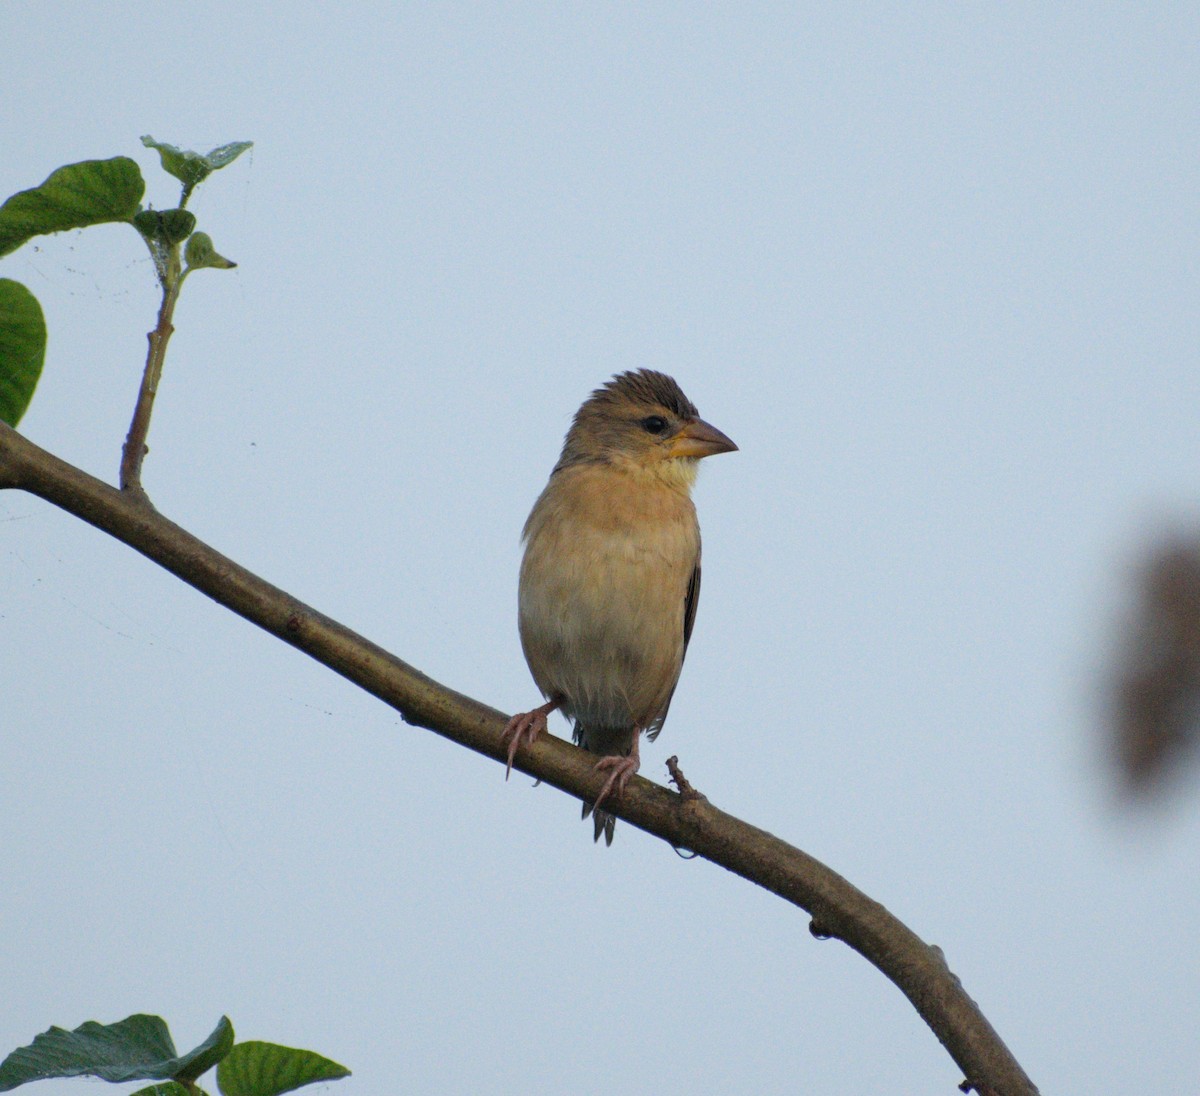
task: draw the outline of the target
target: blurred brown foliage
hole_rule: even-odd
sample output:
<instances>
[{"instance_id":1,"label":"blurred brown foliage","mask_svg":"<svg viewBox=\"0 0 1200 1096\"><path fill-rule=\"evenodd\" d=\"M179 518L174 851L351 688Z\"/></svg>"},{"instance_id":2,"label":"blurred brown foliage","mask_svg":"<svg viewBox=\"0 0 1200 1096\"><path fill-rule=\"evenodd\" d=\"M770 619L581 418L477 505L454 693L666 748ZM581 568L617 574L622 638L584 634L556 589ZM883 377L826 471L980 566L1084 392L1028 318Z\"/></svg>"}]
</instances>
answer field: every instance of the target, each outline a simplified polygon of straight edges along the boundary
<instances>
[{"instance_id":1,"label":"blurred brown foliage","mask_svg":"<svg viewBox=\"0 0 1200 1096\"><path fill-rule=\"evenodd\" d=\"M1160 795L1168 778L1193 753L1200 734L1200 541L1177 538L1166 540L1150 551L1141 575L1132 636L1117 667L1112 750L1127 792L1142 797Z\"/></svg>"}]
</instances>

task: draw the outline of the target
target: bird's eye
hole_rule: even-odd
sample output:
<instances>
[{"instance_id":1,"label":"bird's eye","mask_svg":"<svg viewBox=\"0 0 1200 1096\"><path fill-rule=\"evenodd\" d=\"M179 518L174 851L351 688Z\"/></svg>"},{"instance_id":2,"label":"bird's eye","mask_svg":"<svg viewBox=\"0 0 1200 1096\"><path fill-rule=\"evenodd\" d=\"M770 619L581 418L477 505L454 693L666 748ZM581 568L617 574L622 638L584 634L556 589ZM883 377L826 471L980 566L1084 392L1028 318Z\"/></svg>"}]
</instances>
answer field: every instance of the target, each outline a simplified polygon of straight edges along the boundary
<instances>
[{"instance_id":1,"label":"bird's eye","mask_svg":"<svg viewBox=\"0 0 1200 1096\"><path fill-rule=\"evenodd\" d=\"M662 435L666 430L668 425L666 419L657 415L652 415L642 420L641 424L646 431L655 435Z\"/></svg>"}]
</instances>

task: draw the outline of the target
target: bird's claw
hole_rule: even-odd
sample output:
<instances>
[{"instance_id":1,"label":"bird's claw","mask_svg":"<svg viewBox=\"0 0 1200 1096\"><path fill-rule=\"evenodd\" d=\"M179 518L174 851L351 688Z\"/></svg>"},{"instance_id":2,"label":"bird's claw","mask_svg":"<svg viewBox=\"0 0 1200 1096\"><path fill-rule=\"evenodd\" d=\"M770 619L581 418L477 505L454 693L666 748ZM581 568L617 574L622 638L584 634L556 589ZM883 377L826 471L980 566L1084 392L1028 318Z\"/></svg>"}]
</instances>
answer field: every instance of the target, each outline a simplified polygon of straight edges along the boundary
<instances>
[{"instance_id":1,"label":"bird's claw","mask_svg":"<svg viewBox=\"0 0 1200 1096\"><path fill-rule=\"evenodd\" d=\"M541 732L547 729L546 716L535 711L515 715L510 719L502 735L502 741L508 744L507 753L506 780L509 778L518 749L523 745L531 745Z\"/></svg>"},{"instance_id":2,"label":"bird's claw","mask_svg":"<svg viewBox=\"0 0 1200 1096\"><path fill-rule=\"evenodd\" d=\"M523 745L532 745L541 733L547 730L547 715L558 707L558 702L552 701L529 712L516 714L508 722L501 736L501 742L507 744L506 782L510 775L518 749Z\"/></svg>"},{"instance_id":3,"label":"bird's claw","mask_svg":"<svg viewBox=\"0 0 1200 1096\"><path fill-rule=\"evenodd\" d=\"M596 809L610 796L620 798L627 784L640 767L639 759L635 756L615 756L603 756L593 768L597 771L609 771L608 778L591 806Z\"/></svg>"}]
</instances>

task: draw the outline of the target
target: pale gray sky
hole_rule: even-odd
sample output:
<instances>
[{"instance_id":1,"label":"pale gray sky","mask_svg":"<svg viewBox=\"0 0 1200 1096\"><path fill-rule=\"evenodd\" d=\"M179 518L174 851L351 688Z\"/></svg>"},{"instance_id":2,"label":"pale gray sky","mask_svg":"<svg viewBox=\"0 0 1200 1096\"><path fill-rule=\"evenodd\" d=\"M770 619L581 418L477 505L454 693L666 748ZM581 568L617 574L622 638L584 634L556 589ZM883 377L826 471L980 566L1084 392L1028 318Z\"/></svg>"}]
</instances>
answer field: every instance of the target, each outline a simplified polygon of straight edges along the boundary
<instances>
[{"instance_id":1,"label":"pale gray sky","mask_svg":"<svg viewBox=\"0 0 1200 1096\"><path fill-rule=\"evenodd\" d=\"M141 161L156 206L176 196L139 135L201 149L245 138L255 150L199 189L191 208L238 270L191 278L180 306L144 477L159 508L220 549L454 687L510 711L537 701L515 634L518 534L580 399L615 371L644 365L669 372L742 452L707 464L696 491L705 538L705 588L687 666L662 738L644 751L644 775L661 780L670 753L711 800L818 855L944 949L952 966L1045 1094L1194 1093L1200 1013L1200 798L1189 788L1140 821L1117 812L1098 744L1099 688L1142 535L1157 523L1197 519L1197 172L1200 15L1194 5L404 5L68 4L5 4L1 198L78 159L128 154ZM622 826L613 849L595 848L574 802L401 722L399 717L99 534L26 496L0 496L0 639L5 705L0 854L0 1053L48 1027L157 1011L190 1047L227 1011L241 1036L313 1047L355 1070L339 1093L951 1093L961 1075L897 990L845 946L811 940L805 916L762 892ZM41 298L50 325L49 366L22 430L58 454L112 480L156 304L151 265L131 230L111 227L39 241L0 263ZM37 1096L97 1091L98 1082L45 1083Z\"/></svg>"}]
</instances>

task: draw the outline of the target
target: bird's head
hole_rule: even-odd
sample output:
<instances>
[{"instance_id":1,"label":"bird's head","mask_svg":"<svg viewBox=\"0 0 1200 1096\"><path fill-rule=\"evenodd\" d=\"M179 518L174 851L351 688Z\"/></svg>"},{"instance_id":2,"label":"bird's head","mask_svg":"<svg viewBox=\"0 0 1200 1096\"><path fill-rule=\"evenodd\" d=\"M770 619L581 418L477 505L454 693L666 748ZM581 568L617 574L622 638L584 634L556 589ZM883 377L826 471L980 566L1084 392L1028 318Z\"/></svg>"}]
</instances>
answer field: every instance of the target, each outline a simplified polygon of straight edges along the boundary
<instances>
[{"instance_id":1,"label":"bird's head","mask_svg":"<svg viewBox=\"0 0 1200 1096\"><path fill-rule=\"evenodd\" d=\"M686 491L694 482L697 463L703 457L737 450L737 445L720 430L701 419L695 405L688 399L674 379L662 373L644 369L620 374L594 392L577 411L556 470L582 463L602 463L633 472L652 475Z\"/></svg>"}]
</instances>

